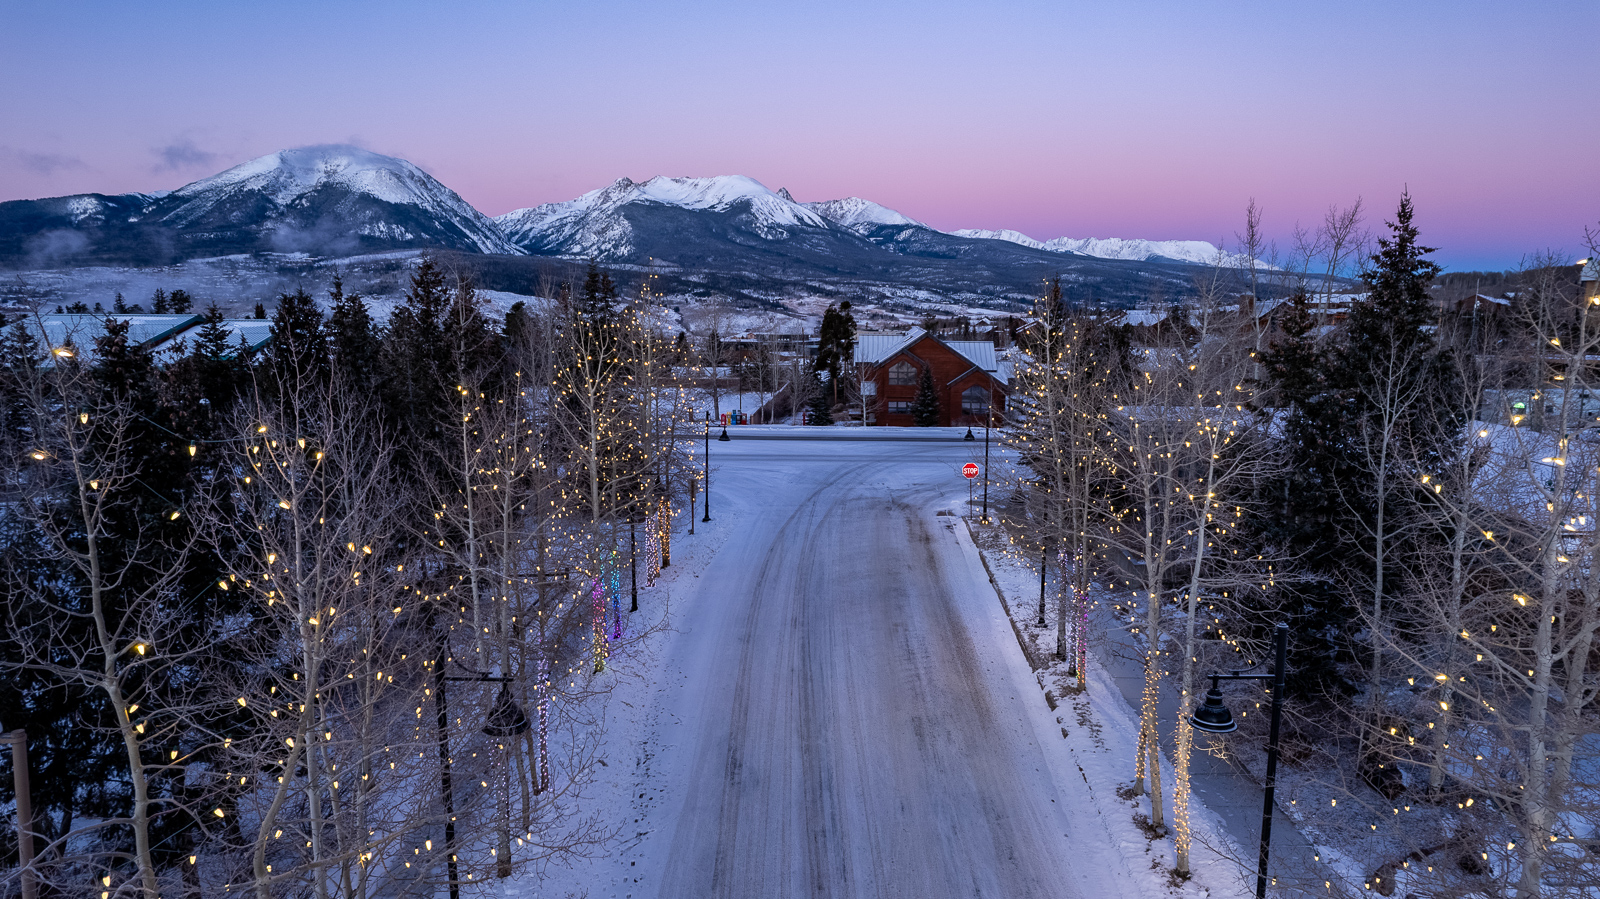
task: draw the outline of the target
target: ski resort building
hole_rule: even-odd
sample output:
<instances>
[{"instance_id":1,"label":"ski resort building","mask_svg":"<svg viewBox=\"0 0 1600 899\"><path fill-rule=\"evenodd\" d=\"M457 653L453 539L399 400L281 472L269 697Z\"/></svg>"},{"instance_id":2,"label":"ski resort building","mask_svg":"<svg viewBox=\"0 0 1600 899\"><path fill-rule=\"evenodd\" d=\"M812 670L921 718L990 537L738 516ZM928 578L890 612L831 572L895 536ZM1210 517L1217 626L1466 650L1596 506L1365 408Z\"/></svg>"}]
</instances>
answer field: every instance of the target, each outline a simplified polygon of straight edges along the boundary
<instances>
[{"instance_id":1,"label":"ski resort building","mask_svg":"<svg viewBox=\"0 0 1600 899\"><path fill-rule=\"evenodd\" d=\"M983 425L991 414L996 425L1003 415L1008 380L1004 375L992 341L961 341L940 339L917 326L902 334L863 334L858 338L854 358L860 375L866 424L893 426L913 426L912 411L925 372L930 372L942 426Z\"/></svg>"}]
</instances>

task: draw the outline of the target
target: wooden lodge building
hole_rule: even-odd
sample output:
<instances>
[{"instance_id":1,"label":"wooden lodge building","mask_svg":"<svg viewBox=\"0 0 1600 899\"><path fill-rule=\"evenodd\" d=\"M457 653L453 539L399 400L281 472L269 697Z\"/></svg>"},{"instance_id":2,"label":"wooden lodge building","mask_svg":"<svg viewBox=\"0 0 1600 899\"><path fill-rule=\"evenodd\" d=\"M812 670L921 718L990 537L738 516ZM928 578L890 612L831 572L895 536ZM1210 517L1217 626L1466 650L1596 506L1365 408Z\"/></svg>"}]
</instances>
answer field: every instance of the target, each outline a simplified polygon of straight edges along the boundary
<instances>
[{"instance_id":1,"label":"wooden lodge building","mask_svg":"<svg viewBox=\"0 0 1600 899\"><path fill-rule=\"evenodd\" d=\"M944 340L916 326L903 334L863 334L858 338L854 358L860 374L866 425L913 426L911 410L925 371L930 371L940 410L940 426L982 426L990 414L997 425L1003 416L1008 379L1003 377L993 341Z\"/></svg>"}]
</instances>

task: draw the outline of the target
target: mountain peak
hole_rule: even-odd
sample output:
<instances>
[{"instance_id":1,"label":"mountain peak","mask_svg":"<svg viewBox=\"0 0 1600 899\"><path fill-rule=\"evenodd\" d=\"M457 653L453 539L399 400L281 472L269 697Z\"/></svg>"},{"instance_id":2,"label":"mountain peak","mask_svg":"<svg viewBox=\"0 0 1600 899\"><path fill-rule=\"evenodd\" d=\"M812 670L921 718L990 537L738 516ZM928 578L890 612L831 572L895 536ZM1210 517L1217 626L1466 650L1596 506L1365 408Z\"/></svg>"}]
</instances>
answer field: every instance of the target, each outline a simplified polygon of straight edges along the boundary
<instances>
[{"instance_id":1,"label":"mountain peak","mask_svg":"<svg viewBox=\"0 0 1600 899\"><path fill-rule=\"evenodd\" d=\"M625 211L634 206L665 206L689 210L738 213L747 217L743 225L764 239L784 239L794 227L829 229L829 221L792 199L786 191L775 192L749 176L725 175L704 177L657 176L641 183L622 177L608 187L592 191L574 199L512 211L494 219L508 239L529 251L540 252L559 246L564 254L611 259L628 256L635 248L633 225Z\"/></svg>"},{"instance_id":2,"label":"mountain peak","mask_svg":"<svg viewBox=\"0 0 1600 899\"><path fill-rule=\"evenodd\" d=\"M861 233L882 225L927 227L923 223L874 202L853 196L840 199L804 204L807 208L845 228Z\"/></svg>"},{"instance_id":3,"label":"mountain peak","mask_svg":"<svg viewBox=\"0 0 1600 899\"><path fill-rule=\"evenodd\" d=\"M1017 231L1008 229L998 230L969 229L948 232L954 236L972 239L984 239L1005 241L1036 249L1046 249L1046 244Z\"/></svg>"},{"instance_id":4,"label":"mountain peak","mask_svg":"<svg viewBox=\"0 0 1600 899\"><path fill-rule=\"evenodd\" d=\"M439 246L490 253L520 252L500 235L494 224L447 187L410 162L354 146L333 144L287 149L259 157L173 191L168 201L176 206L162 215L162 222L186 229L252 232L279 251L305 251L319 254L350 252L357 246Z\"/></svg>"}]
</instances>

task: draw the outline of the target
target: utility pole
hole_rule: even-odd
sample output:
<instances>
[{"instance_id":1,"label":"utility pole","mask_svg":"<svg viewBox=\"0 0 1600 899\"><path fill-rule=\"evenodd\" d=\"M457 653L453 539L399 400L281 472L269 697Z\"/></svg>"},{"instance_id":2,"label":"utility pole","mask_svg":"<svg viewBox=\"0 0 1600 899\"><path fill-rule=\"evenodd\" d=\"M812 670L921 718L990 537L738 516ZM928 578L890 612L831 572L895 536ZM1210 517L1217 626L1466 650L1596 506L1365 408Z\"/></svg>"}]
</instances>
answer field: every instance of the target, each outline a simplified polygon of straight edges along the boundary
<instances>
[{"instance_id":1,"label":"utility pole","mask_svg":"<svg viewBox=\"0 0 1600 899\"><path fill-rule=\"evenodd\" d=\"M5 735L5 740L11 744L16 802L16 830L18 837L20 875L22 899L38 899L36 874L33 868L34 850L29 779L29 767L27 751L27 736L25 730L19 729Z\"/></svg>"}]
</instances>

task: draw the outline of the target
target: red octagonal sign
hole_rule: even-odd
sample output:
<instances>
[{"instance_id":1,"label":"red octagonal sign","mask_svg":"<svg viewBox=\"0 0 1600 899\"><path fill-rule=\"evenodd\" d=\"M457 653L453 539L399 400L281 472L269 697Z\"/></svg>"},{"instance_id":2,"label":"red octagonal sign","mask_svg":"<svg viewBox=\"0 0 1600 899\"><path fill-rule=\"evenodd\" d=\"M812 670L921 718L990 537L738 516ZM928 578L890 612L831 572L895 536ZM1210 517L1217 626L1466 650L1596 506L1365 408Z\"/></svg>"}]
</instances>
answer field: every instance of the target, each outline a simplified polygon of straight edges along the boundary
<instances>
[{"instance_id":1,"label":"red octagonal sign","mask_svg":"<svg viewBox=\"0 0 1600 899\"><path fill-rule=\"evenodd\" d=\"M970 479L974 479L978 477L980 472L979 466L975 463L968 462L964 465L962 471L965 478Z\"/></svg>"}]
</instances>

